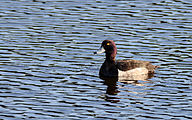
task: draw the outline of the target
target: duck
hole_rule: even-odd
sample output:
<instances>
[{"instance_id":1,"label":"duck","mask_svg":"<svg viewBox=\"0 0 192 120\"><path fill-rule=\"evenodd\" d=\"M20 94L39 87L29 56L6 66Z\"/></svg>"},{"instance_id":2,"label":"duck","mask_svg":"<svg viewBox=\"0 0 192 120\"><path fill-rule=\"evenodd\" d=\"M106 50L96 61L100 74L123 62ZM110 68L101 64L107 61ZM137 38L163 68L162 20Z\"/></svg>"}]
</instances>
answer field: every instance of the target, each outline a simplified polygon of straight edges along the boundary
<instances>
[{"instance_id":1,"label":"duck","mask_svg":"<svg viewBox=\"0 0 192 120\"><path fill-rule=\"evenodd\" d=\"M126 77L138 75L143 75L147 74L154 73L154 70L160 66L153 65L148 61L137 60L129 59L120 60L116 61L115 58L117 53L117 49L116 45L114 41L110 40L107 39L102 42L101 47L93 54L98 54L105 53L106 58L104 62L100 68L99 72L99 76L102 77Z\"/></svg>"}]
</instances>

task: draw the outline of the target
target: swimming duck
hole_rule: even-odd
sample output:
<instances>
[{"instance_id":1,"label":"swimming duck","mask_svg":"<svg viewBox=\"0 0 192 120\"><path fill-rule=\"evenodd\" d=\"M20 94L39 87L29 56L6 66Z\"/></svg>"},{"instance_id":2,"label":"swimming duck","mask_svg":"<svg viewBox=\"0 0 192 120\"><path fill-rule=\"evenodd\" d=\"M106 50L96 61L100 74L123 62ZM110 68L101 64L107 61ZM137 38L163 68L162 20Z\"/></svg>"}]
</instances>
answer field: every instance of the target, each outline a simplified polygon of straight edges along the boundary
<instances>
[{"instance_id":1,"label":"swimming duck","mask_svg":"<svg viewBox=\"0 0 192 120\"><path fill-rule=\"evenodd\" d=\"M117 49L115 44L114 41L110 40L104 40L101 45L100 49L97 51L93 53L96 54L100 54L105 52L106 54L106 58L100 69L99 74L102 78L102 76L105 77L127 77L135 75L140 75L145 74L154 73L155 68L157 68L160 66L153 65L148 61L144 61L128 59L123 60L115 61L115 58L117 53Z\"/></svg>"}]
</instances>

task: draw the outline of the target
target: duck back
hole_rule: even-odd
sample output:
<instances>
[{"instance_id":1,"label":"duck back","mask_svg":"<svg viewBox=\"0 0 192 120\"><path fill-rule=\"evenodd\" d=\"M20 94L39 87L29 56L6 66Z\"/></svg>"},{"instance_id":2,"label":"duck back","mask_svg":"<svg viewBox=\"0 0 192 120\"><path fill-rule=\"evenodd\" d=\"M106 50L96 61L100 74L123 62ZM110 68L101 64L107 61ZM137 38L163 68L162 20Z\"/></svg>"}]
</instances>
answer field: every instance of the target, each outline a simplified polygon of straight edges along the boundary
<instances>
[{"instance_id":1,"label":"duck back","mask_svg":"<svg viewBox=\"0 0 192 120\"><path fill-rule=\"evenodd\" d=\"M127 71L139 68L146 68L148 72L149 73L153 73L155 69L155 68L159 67L151 64L150 63L149 61L142 61L138 60L126 59L127 60L122 60L116 61L117 68L122 71Z\"/></svg>"}]
</instances>

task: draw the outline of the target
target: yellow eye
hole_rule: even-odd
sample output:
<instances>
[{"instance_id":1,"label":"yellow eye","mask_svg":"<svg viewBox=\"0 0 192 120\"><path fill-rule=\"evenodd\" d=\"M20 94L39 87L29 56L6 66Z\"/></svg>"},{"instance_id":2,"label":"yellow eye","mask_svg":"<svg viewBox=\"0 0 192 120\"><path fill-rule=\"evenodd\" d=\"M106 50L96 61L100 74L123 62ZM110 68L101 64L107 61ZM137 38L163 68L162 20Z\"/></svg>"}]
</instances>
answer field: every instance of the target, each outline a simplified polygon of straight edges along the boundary
<instances>
[{"instance_id":1,"label":"yellow eye","mask_svg":"<svg viewBox=\"0 0 192 120\"><path fill-rule=\"evenodd\" d=\"M107 45L110 45L110 43L107 43Z\"/></svg>"}]
</instances>

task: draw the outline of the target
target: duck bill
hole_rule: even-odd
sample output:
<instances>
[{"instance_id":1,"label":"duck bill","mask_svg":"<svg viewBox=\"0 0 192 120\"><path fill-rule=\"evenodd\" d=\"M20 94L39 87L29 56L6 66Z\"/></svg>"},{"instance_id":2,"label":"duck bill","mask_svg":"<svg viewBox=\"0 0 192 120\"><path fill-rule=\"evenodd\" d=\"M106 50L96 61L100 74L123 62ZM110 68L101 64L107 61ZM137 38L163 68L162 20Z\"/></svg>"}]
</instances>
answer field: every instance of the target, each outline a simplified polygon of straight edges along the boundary
<instances>
[{"instance_id":1,"label":"duck bill","mask_svg":"<svg viewBox=\"0 0 192 120\"><path fill-rule=\"evenodd\" d=\"M100 54L105 52L105 50L102 45L99 50L93 53L96 54Z\"/></svg>"}]
</instances>

